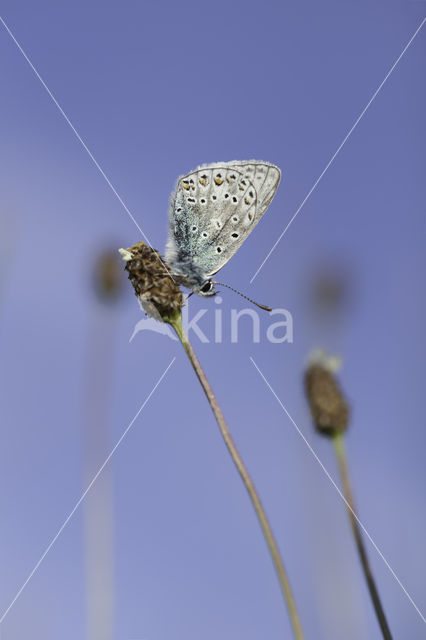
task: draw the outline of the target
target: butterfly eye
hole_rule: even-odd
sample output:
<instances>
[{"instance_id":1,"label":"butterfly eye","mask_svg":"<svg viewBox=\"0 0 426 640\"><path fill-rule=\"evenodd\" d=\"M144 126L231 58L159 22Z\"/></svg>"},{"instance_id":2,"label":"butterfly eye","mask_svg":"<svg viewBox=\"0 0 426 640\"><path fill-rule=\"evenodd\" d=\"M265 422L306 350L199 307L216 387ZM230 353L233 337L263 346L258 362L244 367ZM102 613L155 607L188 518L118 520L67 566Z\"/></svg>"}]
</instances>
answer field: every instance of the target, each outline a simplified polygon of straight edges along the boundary
<instances>
[{"instance_id":1,"label":"butterfly eye","mask_svg":"<svg viewBox=\"0 0 426 640\"><path fill-rule=\"evenodd\" d=\"M218 246L216 249L217 253L221 253L222 251L221 247Z\"/></svg>"},{"instance_id":2,"label":"butterfly eye","mask_svg":"<svg viewBox=\"0 0 426 640\"><path fill-rule=\"evenodd\" d=\"M231 237L236 239L237 237L238 239L239 235L238 233L233 233L232 232Z\"/></svg>"},{"instance_id":3,"label":"butterfly eye","mask_svg":"<svg viewBox=\"0 0 426 640\"><path fill-rule=\"evenodd\" d=\"M233 216L232 219L233 222L236 223L240 220L239 219L238 216Z\"/></svg>"},{"instance_id":4,"label":"butterfly eye","mask_svg":"<svg viewBox=\"0 0 426 640\"><path fill-rule=\"evenodd\" d=\"M213 285L211 281L208 281L201 287L200 292L203 293L208 293L212 290L213 286Z\"/></svg>"}]
</instances>

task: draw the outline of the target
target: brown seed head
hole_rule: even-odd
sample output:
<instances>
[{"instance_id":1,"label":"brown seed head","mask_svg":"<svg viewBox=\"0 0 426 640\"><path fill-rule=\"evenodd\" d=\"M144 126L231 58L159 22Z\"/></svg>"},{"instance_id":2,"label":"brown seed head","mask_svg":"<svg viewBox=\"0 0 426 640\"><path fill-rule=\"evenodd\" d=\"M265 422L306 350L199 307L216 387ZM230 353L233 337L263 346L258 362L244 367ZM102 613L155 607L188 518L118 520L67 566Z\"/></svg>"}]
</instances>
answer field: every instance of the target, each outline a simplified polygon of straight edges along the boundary
<instances>
[{"instance_id":1,"label":"brown seed head","mask_svg":"<svg viewBox=\"0 0 426 640\"><path fill-rule=\"evenodd\" d=\"M126 258L126 269L129 274L129 279L134 287L135 293L147 314L161 321L167 321L175 312L180 310L184 303L183 295L158 251L148 246L140 241L125 251L132 255Z\"/></svg>"},{"instance_id":2,"label":"brown seed head","mask_svg":"<svg viewBox=\"0 0 426 640\"><path fill-rule=\"evenodd\" d=\"M103 301L108 302L115 302L121 293L123 289L124 280L120 261L115 250L111 249L105 249L98 255L94 265L93 278L93 283L96 295Z\"/></svg>"},{"instance_id":3,"label":"brown seed head","mask_svg":"<svg viewBox=\"0 0 426 640\"><path fill-rule=\"evenodd\" d=\"M349 420L349 407L336 379L333 373L327 365L320 362L314 362L308 368L305 374L305 389L311 412L317 431L324 435L332 437L344 432L347 428Z\"/></svg>"}]
</instances>

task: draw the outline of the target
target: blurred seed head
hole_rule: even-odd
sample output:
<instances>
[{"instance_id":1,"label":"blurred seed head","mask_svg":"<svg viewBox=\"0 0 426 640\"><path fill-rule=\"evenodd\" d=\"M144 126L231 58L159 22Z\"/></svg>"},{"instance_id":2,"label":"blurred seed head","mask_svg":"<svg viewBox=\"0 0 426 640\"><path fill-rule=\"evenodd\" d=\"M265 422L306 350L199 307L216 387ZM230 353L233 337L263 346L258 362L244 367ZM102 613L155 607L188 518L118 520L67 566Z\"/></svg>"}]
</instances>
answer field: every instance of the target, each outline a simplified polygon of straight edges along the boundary
<instances>
[{"instance_id":1,"label":"blurred seed head","mask_svg":"<svg viewBox=\"0 0 426 640\"><path fill-rule=\"evenodd\" d=\"M112 303L116 301L122 293L124 281L121 262L117 255L115 250L111 249L106 249L101 252L96 259L93 271L93 285L97 296L102 302Z\"/></svg>"},{"instance_id":2,"label":"blurred seed head","mask_svg":"<svg viewBox=\"0 0 426 640\"><path fill-rule=\"evenodd\" d=\"M353 296L353 278L346 264L337 260L330 262L324 262L317 266L311 277L309 296L314 312L323 317L336 317L345 311Z\"/></svg>"},{"instance_id":3,"label":"blurred seed head","mask_svg":"<svg viewBox=\"0 0 426 640\"><path fill-rule=\"evenodd\" d=\"M173 279L167 266L158 251L148 246L143 242L139 242L129 248L119 250L126 265L125 269L129 272L129 279L134 287L135 293L147 315L151 316L160 321L167 321L183 306L184 300L183 295L179 287Z\"/></svg>"},{"instance_id":4,"label":"blurred seed head","mask_svg":"<svg viewBox=\"0 0 426 640\"><path fill-rule=\"evenodd\" d=\"M349 406L345 398L335 375L336 367L336 358L327 359L323 353L317 353L306 370L304 382L305 390L314 424L318 432L329 437L333 437L346 431L348 425L350 414Z\"/></svg>"}]
</instances>

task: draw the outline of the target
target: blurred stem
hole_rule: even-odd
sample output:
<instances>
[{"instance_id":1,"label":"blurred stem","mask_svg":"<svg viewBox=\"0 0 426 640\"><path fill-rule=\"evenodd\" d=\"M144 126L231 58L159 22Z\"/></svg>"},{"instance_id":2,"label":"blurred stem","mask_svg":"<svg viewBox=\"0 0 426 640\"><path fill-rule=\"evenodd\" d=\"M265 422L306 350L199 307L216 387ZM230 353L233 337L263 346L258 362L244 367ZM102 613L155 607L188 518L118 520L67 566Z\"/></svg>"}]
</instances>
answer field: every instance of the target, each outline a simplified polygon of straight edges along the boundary
<instances>
[{"instance_id":1,"label":"blurred stem","mask_svg":"<svg viewBox=\"0 0 426 640\"><path fill-rule=\"evenodd\" d=\"M113 640L115 620L114 539L114 507L112 467L108 465L84 502L85 597L86 603L86 626L85 637L89 640ZM111 449L109 442L110 399L116 365L114 344L117 330L118 311L112 306L108 307L95 298L91 304L87 339L84 388L84 418L82 439L83 449L82 457L83 477L82 484L86 488Z\"/></svg>"},{"instance_id":2,"label":"blurred stem","mask_svg":"<svg viewBox=\"0 0 426 640\"><path fill-rule=\"evenodd\" d=\"M347 509L360 560L374 608L383 636L387 640L392 640L392 636L387 621L375 582L369 562L358 521L356 517L356 511L350 482L348 466L343 434L338 434L332 438L335 451L339 467L345 497L350 508Z\"/></svg>"},{"instance_id":3,"label":"blurred stem","mask_svg":"<svg viewBox=\"0 0 426 640\"><path fill-rule=\"evenodd\" d=\"M232 438L219 405L196 355L183 329L181 313L179 312L167 320L175 330L185 350L210 404L223 438L233 461L243 481L253 505L267 543L278 577L286 603L294 635L297 640L303 640L303 632L290 585L278 547L266 515L255 487Z\"/></svg>"}]
</instances>

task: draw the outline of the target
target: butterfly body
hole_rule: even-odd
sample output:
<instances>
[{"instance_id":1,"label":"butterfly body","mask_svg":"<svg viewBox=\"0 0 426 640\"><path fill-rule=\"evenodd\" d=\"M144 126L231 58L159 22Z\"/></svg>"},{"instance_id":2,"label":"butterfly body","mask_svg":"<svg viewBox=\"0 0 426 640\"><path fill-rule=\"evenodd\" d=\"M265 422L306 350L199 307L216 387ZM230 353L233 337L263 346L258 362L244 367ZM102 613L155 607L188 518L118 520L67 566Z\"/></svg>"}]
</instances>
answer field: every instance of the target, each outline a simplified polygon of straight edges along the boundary
<instances>
[{"instance_id":1,"label":"butterfly body","mask_svg":"<svg viewBox=\"0 0 426 640\"><path fill-rule=\"evenodd\" d=\"M165 258L173 276L179 283L191 289L197 294L207 296L215 294L212 276L219 271L238 249L262 217L276 192L281 176L279 168L269 163L254 161L240 162L235 161L201 166L189 174L178 179L176 189L172 194L170 206L170 228Z\"/></svg>"}]
</instances>

